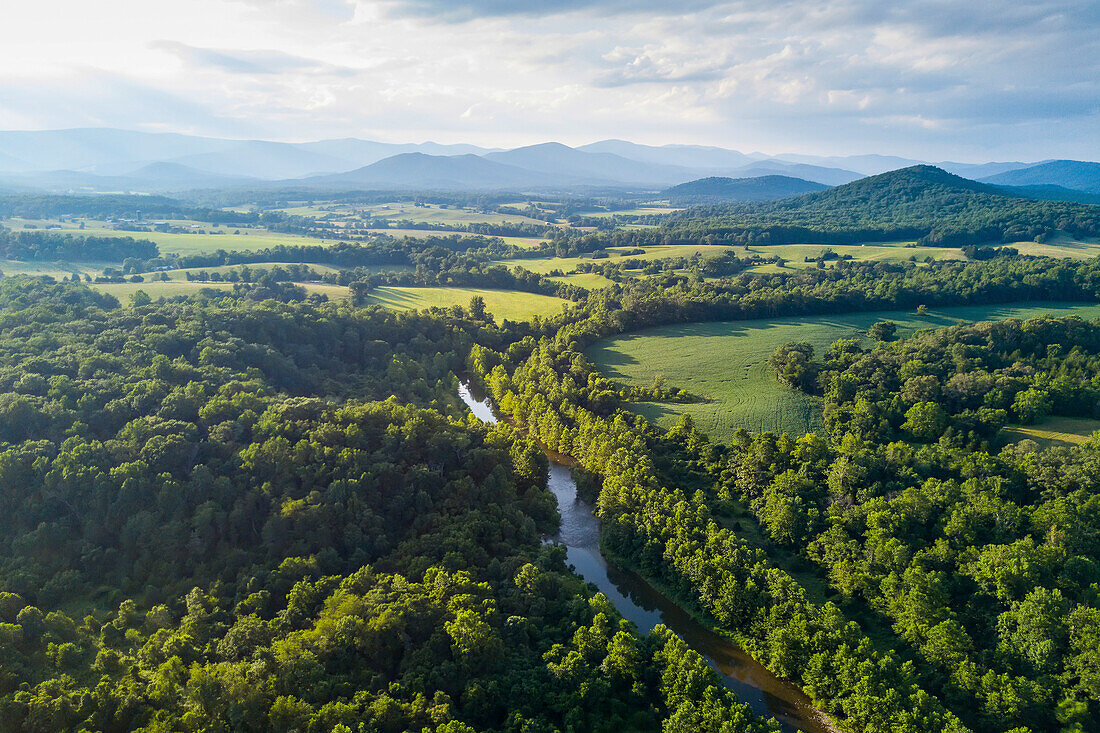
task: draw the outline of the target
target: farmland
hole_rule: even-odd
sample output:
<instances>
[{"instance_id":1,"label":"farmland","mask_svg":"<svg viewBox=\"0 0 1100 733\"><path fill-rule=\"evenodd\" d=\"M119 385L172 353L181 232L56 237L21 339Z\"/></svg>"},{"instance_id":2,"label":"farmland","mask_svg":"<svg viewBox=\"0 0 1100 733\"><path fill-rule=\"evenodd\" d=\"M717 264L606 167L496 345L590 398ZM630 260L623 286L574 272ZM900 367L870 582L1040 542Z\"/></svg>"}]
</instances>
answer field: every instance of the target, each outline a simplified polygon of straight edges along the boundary
<instances>
[{"instance_id":1,"label":"farmland","mask_svg":"<svg viewBox=\"0 0 1100 733\"><path fill-rule=\"evenodd\" d=\"M818 354L837 338L863 337L869 326L880 319L898 322L902 336L921 328L936 328L967 322L1013 318L1028 318L1047 313L1054 315L1077 314L1085 318L1100 318L1100 305L1032 304L1024 306L972 306L931 310L923 317L911 311L893 311L837 316L824 316L675 325L660 327L599 342L587 350L587 355L605 374L624 383L649 386L658 378L703 398L703 402L683 404L647 403L634 405L636 411L666 428L673 424L680 414L689 414L699 427L717 440L727 440L738 427L801 434L820 425L819 409L814 398L781 385L767 367L767 360L778 345L794 341L811 342Z\"/></svg>"},{"instance_id":2,"label":"farmland","mask_svg":"<svg viewBox=\"0 0 1100 733\"><path fill-rule=\"evenodd\" d=\"M220 251L254 251L279 246L322 245L336 241L275 232L262 228L219 226L202 222L176 221L171 222L173 226L188 227L195 226L199 228L192 232L129 231L116 228L108 222L87 221L83 230L71 222L12 220L6 220L0 223L14 230L20 230L28 223L39 228L62 227L52 233L88 236L113 237L128 237L153 241L163 254L187 255Z\"/></svg>"},{"instance_id":3,"label":"farmland","mask_svg":"<svg viewBox=\"0 0 1100 733\"><path fill-rule=\"evenodd\" d=\"M161 297L168 297L196 295L205 289L232 291L232 283L220 282L191 282L184 280L170 280L166 282L144 282L102 283L88 284L93 289L113 295L124 305L128 303L132 295L140 289L155 300ZM331 300L341 300L350 297L350 289L344 286L321 283L297 283L309 294L324 294Z\"/></svg>"},{"instance_id":4,"label":"farmland","mask_svg":"<svg viewBox=\"0 0 1100 733\"><path fill-rule=\"evenodd\" d=\"M1012 425L1004 427L1002 434L1007 441L1014 442L1026 439L1034 440L1042 447L1076 445L1084 442L1096 431L1100 430L1100 420L1054 416L1049 417L1034 425Z\"/></svg>"},{"instance_id":5,"label":"farmland","mask_svg":"<svg viewBox=\"0 0 1100 733\"><path fill-rule=\"evenodd\" d=\"M472 297L477 296L484 298L487 310L499 320L507 319L515 321L526 320L535 316L546 317L559 313L569 302L558 298L532 293L476 288L444 287L394 287L384 286L373 289L368 296L366 304L378 304L394 310L422 309L434 306L447 307L457 305L468 306Z\"/></svg>"}]
</instances>

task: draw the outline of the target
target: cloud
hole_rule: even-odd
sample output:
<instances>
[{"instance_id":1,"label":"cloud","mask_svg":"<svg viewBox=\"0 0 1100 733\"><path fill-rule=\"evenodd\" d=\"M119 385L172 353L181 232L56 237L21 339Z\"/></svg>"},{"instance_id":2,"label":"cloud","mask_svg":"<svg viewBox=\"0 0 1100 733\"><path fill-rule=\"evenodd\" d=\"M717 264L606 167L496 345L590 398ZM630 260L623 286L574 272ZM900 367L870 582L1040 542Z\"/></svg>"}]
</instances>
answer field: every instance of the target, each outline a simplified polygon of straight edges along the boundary
<instances>
[{"instance_id":1,"label":"cloud","mask_svg":"<svg viewBox=\"0 0 1100 733\"><path fill-rule=\"evenodd\" d=\"M293 73L351 75L356 73L355 69L328 64L314 59L294 55L274 50L227 50L196 47L173 41L160 40L150 43L151 48L167 51L177 56L190 66L212 68L235 74L282 74Z\"/></svg>"},{"instance_id":2,"label":"cloud","mask_svg":"<svg viewBox=\"0 0 1100 733\"><path fill-rule=\"evenodd\" d=\"M578 144L607 136L654 143L695 142L774 152L883 152L918 157L1094 157L1100 126L1100 5L1096 0L893 0L689 0L676 4L644 0L190 0L186 7L168 0L102 0L78 6L61 20L43 4L22 4L8 16L8 40L0 49L1 121L22 120L23 126L65 126L130 118L127 128L161 124L221 135L240 128L282 139L357 136L399 141L428 138L506 146L555 139ZM96 78L110 93L112 108L84 92ZM155 94L177 117L161 113ZM46 101L31 100L38 84Z\"/></svg>"},{"instance_id":3,"label":"cloud","mask_svg":"<svg viewBox=\"0 0 1100 733\"><path fill-rule=\"evenodd\" d=\"M656 13L667 15L675 15L723 4L720 0L680 0L674 4L664 0L399 0L392 4L392 12L401 15L421 15L449 22L463 22L488 17L536 17L555 16L579 11L600 16L625 14Z\"/></svg>"}]
</instances>

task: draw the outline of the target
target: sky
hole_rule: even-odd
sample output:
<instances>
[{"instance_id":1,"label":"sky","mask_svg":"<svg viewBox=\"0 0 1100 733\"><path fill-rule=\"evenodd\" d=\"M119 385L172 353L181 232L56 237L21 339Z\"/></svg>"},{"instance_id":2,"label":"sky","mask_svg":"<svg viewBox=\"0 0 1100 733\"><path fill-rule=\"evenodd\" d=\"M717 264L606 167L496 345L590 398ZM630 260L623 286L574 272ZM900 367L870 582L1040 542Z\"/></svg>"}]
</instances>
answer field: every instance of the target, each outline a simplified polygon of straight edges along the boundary
<instances>
[{"instance_id":1,"label":"sky","mask_svg":"<svg viewBox=\"0 0 1100 733\"><path fill-rule=\"evenodd\" d=\"M1100 0L775 0L771 2L704 0L165 0L8 0L0 56L0 130L99 127L294 141L350 137L396 142L463 142L502 148L553 140L575 145L612 137L648 144L710 144L751 152L839 155L877 153L937 160L1037 160L1062 157L1100 159Z\"/></svg>"}]
</instances>

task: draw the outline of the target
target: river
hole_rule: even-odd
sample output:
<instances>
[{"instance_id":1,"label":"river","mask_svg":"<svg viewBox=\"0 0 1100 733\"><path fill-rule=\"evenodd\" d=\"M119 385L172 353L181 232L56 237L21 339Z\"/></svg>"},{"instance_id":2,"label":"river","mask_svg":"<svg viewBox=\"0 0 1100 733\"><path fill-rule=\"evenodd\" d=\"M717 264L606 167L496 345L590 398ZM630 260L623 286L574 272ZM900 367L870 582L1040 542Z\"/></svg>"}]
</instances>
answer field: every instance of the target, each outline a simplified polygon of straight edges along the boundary
<instances>
[{"instance_id":1,"label":"river","mask_svg":"<svg viewBox=\"0 0 1100 733\"><path fill-rule=\"evenodd\" d=\"M760 717L774 717L786 732L835 733L836 729L813 706L807 695L795 685L779 678L726 638L699 623L675 603L634 572L611 565L601 553L599 545L600 524L590 505L578 497L576 483L561 457L547 451L550 462L548 484L557 501L561 521L559 531L551 540L565 545L568 560L578 574L605 594L622 615L636 624L642 633L649 633L658 624L664 624L704 657L719 674L726 685ZM489 400L475 395L467 383L461 383L458 395L476 417L494 424L498 419Z\"/></svg>"}]
</instances>

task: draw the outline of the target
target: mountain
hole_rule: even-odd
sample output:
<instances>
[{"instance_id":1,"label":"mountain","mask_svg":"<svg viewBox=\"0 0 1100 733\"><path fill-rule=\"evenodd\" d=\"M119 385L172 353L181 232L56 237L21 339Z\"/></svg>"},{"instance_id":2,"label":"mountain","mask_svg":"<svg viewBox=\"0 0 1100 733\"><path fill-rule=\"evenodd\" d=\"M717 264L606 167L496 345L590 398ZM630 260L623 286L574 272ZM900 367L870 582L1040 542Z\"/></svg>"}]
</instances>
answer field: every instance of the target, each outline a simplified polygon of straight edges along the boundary
<instances>
[{"instance_id":1,"label":"mountain","mask_svg":"<svg viewBox=\"0 0 1100 733\"><path fill-rule=\"evenodd\" d=\"M401 153L420 152L439 155L482 154L492 150L470 145L442 145L430 142L418 144L393 144L354 139L325 140L305 143L290 143L256 140L233 140L164 133L150 133L113 129L87 128L81 129L37 131L0 131L0 172L23 173L41 173L65 170L107 176L123 176L152 163L172 163L208 173L236 178L249 177L276 180L330 172L349 171Z\"/></svg>"},{"instance_id":2,"label":"mountain","mask_svg":"<svg viewBox=\"0 0 1100 733\"><path fill-rule=\"evenodd\" d=\"M777 175L798 178L830 186L842 185L863 178L862 174L853 171L772 159L755 163L732 171L726 174L735 177L753 177Z\"/></svg>"},{"instance_id":3,"label":"mountain","mask_svg":"<svg viewBox=\"0 0 1100 733\"><path fill-rule=\"evenodd\" d=\"M935 165L940 168L956 175L975 180L979 180L1002 173L1032 166L1037 163L1015 162L992 162L979 164L944 161Z\"/></svg>"},{"instance_id":4,"label":"mountain","mask_svg":"<svg viewBox=\"0 0 1100 733\"><path fill-rule=\"evenodd\" d=\"M830 168L837 168L856 172L865 175L872 175L921 164L921 161L893 156L871 154L844 156L823 156L809 155L783 154L774 157L774 160Z\"/></svg>"},{"instance_id":5,"label":"mountain","mask_svg":"<svg viewBox=\"0 0 1100 733\"><path fill-rule=\"evenodd\" d=\"M581 146L575 149L590 153L607 153L643 163L701 169L729 169L745 166L765 157L759 154L747 155L735 150L707 146L681 145L647 146L620 140L606 140Z\"/></svg>"},{"instance_id":6,"label":"mountain","mask_svg":"<svg viewBox=\"0 0 1100 733\"><path fill-rule=\"evenodd\" d=\"M1039 200L1060 201L1065 201L1089 204L1100 204L1100 193L1091 193L1055 185L1037 185L1033 186L998 186L999 189L1009 195Z\"/></svg>"},{"instance_id":7,"label":"mountain","mask_svg":"<svg viewBox=\"0 0 1100 733\"><path fill-rule=\"evenodd\" d=\"M715 205L684 210L669 216L667 227L691 232L695 236L710 234L720 241L742 241L747 232L765 236L772 243L811 241L827 243L853 243L862 241L921 240L924 244L957 246L992 241L1018 241L1062 232L1074 236L1100 236L1100 208L1064 201L1040 201L1008 195L1004 189L963 178L932 166L920 165L872 176L824 191L772 202Z\"/></svg>"},{"instance_id":8,"label":"mountain","mask_svg":"<svg viewBox=\"0 0 1100 733\"><path fill-rule=\"evenodd\" d=\"M348 170L349 166L339 159L290 144L264 141L241 141L217 151L175 158L168 161L207 172L229 176L241 176L266 179L291 178Z\"/></svg>"},{"instance_id":9,"label":"mountain","mask_svg":"<svg viewBox=\"0 0 1100 733\"><path fill-rule=\"evenodd\" d=\"M481 155L495 150L465 144L445 145L432 142L399 144L377 142L352 138L346 138L303 143L298 144L297 148L345 163L347 170L366 166L392 156L404 153L419 152L431 155L464 155L468 154Z\"/></svg>"},{"instance_id":10,"label":"mountain","mask_svg":"<svg viewBox=\"0 0 1100 733\"><path fill-rule=\"evenodd\" d=\"M736 179L724 177L709 177L674 186L662 192L662 196L667 196L672 204L676 205L747 201L767 201L781 199L825 190L829 187L822 184L791 177L775 175Z\"/></svg>"},{"instance_id":11,"label":"mountain","mask_svg":"<svg viewBox=\"0 0 1100 733\"><path fill-rule=\"evenodd\" d=\"M144 163L215 151L225 146L228 141L170 133L149 133L100 128L36 131L0 131L0 155L9 156L21 162L22 166L11 170L19 172L36 172L60 170L90 171L111 174L133 169ZM110 170L94 170L105 166L114 168Z\"/></svg>"},{"instance_id":12,"label":"mountain","mask_svg":"<svg viewBox=\"0 0 1100 733\"><path fill-rule=\"evenodd\" d=\"M560 177L531 171L497 162L477 155L433 156L422 153L406 153L390 157L365 167L350 172L306 178L293 183L322 188L395 188L437 190L498 189L506 188L523 189L569 184L573 181Z\"/></svg>"},{"instance_id":13,"label":"mountain","mask_svg":"<svg viewBox=\"0 0 1100 733\"><path fill-rule=\"evenodd\" d=\"M199 187L212 187L252 183L256 179L249 177L219 175L177 163L165 162L148 164L124 176L146 184L165 186L175 190Z\"/></svg>"},{"instance_id":14,"label":"mountain","mask_svg":"<svg viewBox=\"0 0 1100 733\"><path fill-rule=\"evenodd\" d=\"M592 184L620 183L625 184L660 184L679 183L697 177L697 171L687 168L639 162L611 153L586 152L555 142L551 142L483 155L485 159L515 167Z\"/></svg>"},{"instance_id":15,"label":"mountain","mask_svg":"<svg viewBox=\"0 0 1100 733\"><path fill-rule=\"evenodd\" d=\"M1031 186L1052 185L1092 193L1100 193L1100 163L1069 160L1056 160L983 178L983 182L1005 186Z\"/></svg>"}]
</instances>

